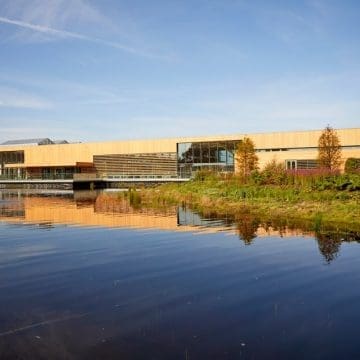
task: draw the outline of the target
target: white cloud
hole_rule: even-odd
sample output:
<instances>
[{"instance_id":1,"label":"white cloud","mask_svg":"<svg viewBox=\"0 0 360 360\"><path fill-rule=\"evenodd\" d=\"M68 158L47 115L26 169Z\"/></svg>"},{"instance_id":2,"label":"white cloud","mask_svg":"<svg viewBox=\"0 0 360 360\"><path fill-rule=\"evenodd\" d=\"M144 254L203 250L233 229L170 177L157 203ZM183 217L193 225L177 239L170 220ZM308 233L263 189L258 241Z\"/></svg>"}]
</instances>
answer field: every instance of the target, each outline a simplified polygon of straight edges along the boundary
<instances>
[{"instance_id":1,"label":"white cloud","mask_svg":"<svg viewBox=\"0 0 360 360\"><path fill-rule=\"evenodd\" d=\"M53 108L53 104L49 101L40 97L13 89L4 87L0 87L0 108L23 108L41 110Z\"/></svg>"},{"instance_id":2,"label":"white cloud","mask_svg":"<svg viewBox=\"0 0 360 360\"><path fill-rule=\"evenodd\" d=\"M110 24L109 20L94 7L82 0L3 0L2 11L7 17L20 19L25 22L35 23L47 27L57 27L61 28L73 23L82 24L88 23L106 25Z\"/></svg>"},{"instance_id":3,"label":"white cloud","mask_svg":"<svg viewBox=\"0 0 360 360\"><path fill-rule=\"evenodd\" d=\"M269 3L262 7L259 7L253 4L253 12L256 23L261 28L268 34L270 34L288 46L292 47L303 46L304 42L306 44L315 39L319 40L325 37L328 30L327 18L324 15L324 13L319 11L318 8L307 2L301 6L294 5L293 3L289 2L282 6L275 6L269 2Z\"/></svg>"},{"instance_id":4,"label":"white cloud","mask_svg":"<svg viewBox=\"0 0 360 360\"><path fill-rule=\"evenodd\" d=\"M95 86L91 84L85 84L67 80L60 78L45 78L29 76L25 74L18 74L0 73L0 82L6 83L14 89L32 88L34 92L48 93L52 95L52 103L55 103L60 106L63 105L104 105L130 103L138 101L138 98L127 90L116 89L100 86ZM145 99L143 95L141 99Z\"/></svg>"},{"instance_id":5,"label":"white cloud","mask_svg":"<svg viewBox=\"0 0 360 360\"><path fill-rule=\"evenodd\" d=\"M79 139L79 133L82 137L82 132L77 129L70 128L67 120L53 120L51 113L49 117L39 118L38 116L30 117L31 116L21 117L14 116L8 117L4 117L0 116L0 125L1 129L0 136L0 143L10 140L17 139L50 137L52 139L66 139L70 141L75 141ZM32 126L29 126L30 122ZM86 137L82 138L86 140ZM74 119L72 119L73 123Z\"/></svg>"},{"instance_id":6,"label":"white cloud","mask_svg":"<svg viewBox=\"0 0 360 360\"><path fill-rule=\"evenodd\" d=\"M354 126L360 117L360 101L352 95L360 91L359 73L348 74L337 74L321 76L291 76L286 76L266 83L249 86L248 88L229 91L217 97L213 96L198 99L196 107L203 113L210 113L215 116L236 119L246 119L245 128L266 129L270 124L273 129L308 128L321 128L330 122L334 127ZM341 89L341 91L334 91L334 89Z\"/></svg>"},{"instance_id":7,"label":"white cloud","mask_svg":"<svg viewBox=\"0 0 360 360\"><path fill-rule=\"evenodd\" d=\"M132 54L149 58L168 60L173 60L175 57L163 54L159 51L150 49L148 42L136 40L138 36L134 36L134 22L124 16L115 23L108 17L104 15L96 8L83 0L0 0L0 23L11 25L17 29L7 40L12 41L29 42L34 43L64 40L66 39L90 42L114 48ZM120 36L123 41L118 41Z\"/></svg>"}]
</instances>

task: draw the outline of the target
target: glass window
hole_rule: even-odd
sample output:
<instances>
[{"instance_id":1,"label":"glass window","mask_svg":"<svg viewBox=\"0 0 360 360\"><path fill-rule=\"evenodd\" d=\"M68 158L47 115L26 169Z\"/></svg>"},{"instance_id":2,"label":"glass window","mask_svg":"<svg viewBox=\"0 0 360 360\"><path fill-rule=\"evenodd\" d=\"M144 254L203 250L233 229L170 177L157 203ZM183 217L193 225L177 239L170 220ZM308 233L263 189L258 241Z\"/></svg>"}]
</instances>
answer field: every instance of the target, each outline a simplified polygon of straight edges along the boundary
<instances>
[{"instance_id":1,"label":"glass window","mask_svg":"<svg viewBox=\"0 0 360 360\"><path fill-rule=\"evenodd\" d=\"M217 143L210 143L210 163L214 163L218 162L217 149Z\"/></svg>"},{"instance_id":2,"label":"glass window","mask_svg":"<svg viewBox=\"0 0 360 360\"><path fill-rule=\"evenodd\" d=\"M295 160L287 160L286 163L286 168L289 170L295 170L297 167L297 161Z\"/></svg>"},{"instance_id":3,"label":"glass window","mask_svg":"<svg viewBox=\"0 0 360 360\"><path fill-rule=\"evenodd\" d=\"M5 164L10 164L23 163L24 161L24 152L22 151L9 151L5 152L1 152L0 155L0 163Z\"/></svg>"},{"instance_id":4,"label":"glass window","mask_svg":"<svg viewBox=\"0 0 360 360\"><path fill-rule=\"evenodd\" d=\"M192 145L193 151L193 162L196 163L201 163L201 144L199 143L195 143Z\"/></svg>"},{"instance_id":5,"label":"glass window","mask_svg":"<svg viewBox=\"0 0 360 360\"><path fill-rule=\"evenodd\" d=\"M218 162L222 163L226 163L226 150L224 149L219 149L218 152Z\"/></svg>"},{"instance_id":6,"label":"glass window","mask_svg":"<svg viewBox=\"0 0 360 360\"><path fill-rule=\"evenodd\" d=\"M209 163L210 159L210 150L209 143L202 143L201 146L201 162L204 163Z\"/></svg>"},{"instance_id":7,"label":"glass window","mask_svg":"<svg viewBox=\"0 0 360 360\"><path fill-rule=\"evenodd\" d=\"M227 165L233 165L234 163L234 150L228 150L227 153Z\"/></svg>"},{"instance_id":8,"label":"glass window","mask_svg":"<svg viewBox=\"0 0 360 360\"><path fill-rule=\"evenodd\" d=\"M234 171L234 159L237 146L240 140L235 141L209 142L185 143L181 143L177 144L178 174L181 177L191 177L194 171L197 171L201 168L212 169L216 171Z\"/></svg>"},{"instance_id":9,"label":"glass window","mask_svg":"<svg viewBox=\"0 0 360 360\"><path fill-rule=\"evenodd\" d=\"M191 143L181 143L179 144L178 145L178 162L182 163L184 162L188 162L192 161L192 154ZM187 160L189 161L186 161Z\"/></svg>"},{"instance_id":10,"label":"glass window","mask_svg":"<svg viewBox=\"0 0 360 360\"><path fill-rule=\"evenodd\" d=\"M226 153L226 143L219 143L218 146L218 161L216 162L222 163L226 163L227 154Z\"/></svg>"}]
</instances>

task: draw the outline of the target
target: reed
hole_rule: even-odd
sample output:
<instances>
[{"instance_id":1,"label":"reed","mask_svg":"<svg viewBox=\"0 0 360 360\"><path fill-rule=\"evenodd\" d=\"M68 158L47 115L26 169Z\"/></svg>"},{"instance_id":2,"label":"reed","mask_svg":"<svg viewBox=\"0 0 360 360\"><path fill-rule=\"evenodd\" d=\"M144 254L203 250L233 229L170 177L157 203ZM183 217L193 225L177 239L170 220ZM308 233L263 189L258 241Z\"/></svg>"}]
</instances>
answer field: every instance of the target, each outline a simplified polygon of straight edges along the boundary
<instances>
[{"instance_id":1,"label":"reed","mask_svg":"<svg viewBox=\"0 0 360 360\"><path fill-rule=\"evenodd\" d=\"M311 221L316 229L326 224L332 223L360 230L360 176L355 174L343 174L329 173L322 170L315 171L283 172L270 175L265 173L254 173L246 180L233 175L202 174L193 180L183 184L168 184L152 189L142 191L142 203L146 206L153 206L171 204L178 204L191 207L200 211L231 212L235 213L244 207L249 207L255 212L265 216L270 213L274 216L278 216L290 218L298 218ZM281 183L277 180L281 178Z\"/></svg>"}]
</instances>

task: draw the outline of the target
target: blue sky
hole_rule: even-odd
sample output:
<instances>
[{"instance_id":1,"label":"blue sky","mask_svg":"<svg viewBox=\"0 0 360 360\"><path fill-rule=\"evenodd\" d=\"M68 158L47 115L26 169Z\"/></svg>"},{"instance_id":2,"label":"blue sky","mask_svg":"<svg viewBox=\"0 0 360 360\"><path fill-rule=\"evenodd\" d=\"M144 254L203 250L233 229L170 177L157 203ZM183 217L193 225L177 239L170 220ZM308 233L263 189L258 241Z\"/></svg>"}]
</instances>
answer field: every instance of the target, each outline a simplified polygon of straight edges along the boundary
<instances>
[{"instance_id":1,"label":"blue sky","mask_svg":"<svg viewBox=\"0 0 360 360\"><path fill-rule=\"evenodd\" d=\"M35 137L64 138L73 141L86 141L261 132L285 130L320 129L329 124L335 128L360 126L360 2L347 0L191 0L0 0L0 140Z\"/></svg>"}]
</instances>

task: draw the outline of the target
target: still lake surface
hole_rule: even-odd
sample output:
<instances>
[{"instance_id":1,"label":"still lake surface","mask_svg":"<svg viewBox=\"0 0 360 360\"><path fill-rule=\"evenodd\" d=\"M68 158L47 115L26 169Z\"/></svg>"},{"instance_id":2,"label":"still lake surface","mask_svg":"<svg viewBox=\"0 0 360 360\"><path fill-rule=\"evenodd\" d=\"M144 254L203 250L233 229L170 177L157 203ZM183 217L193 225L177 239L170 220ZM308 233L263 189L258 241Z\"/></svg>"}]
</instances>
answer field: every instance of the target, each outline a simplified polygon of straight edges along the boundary
<instances>
[{"instance_id":1,"label":"still lake surface","mask_svg":"<svg viewBox=\"0 0 360 360\"><path fill-rule=\"evenodd\" d=\"M138 209L101 202L99 194L91 193L37 195L2 191L0 195L0 359L360 359L360 241L357 235L315 234L307 230L259 226L252 218L236 223L231 219L205 219L189 210L172 208L162 212Z\"/></svg>"}]
</instances>

